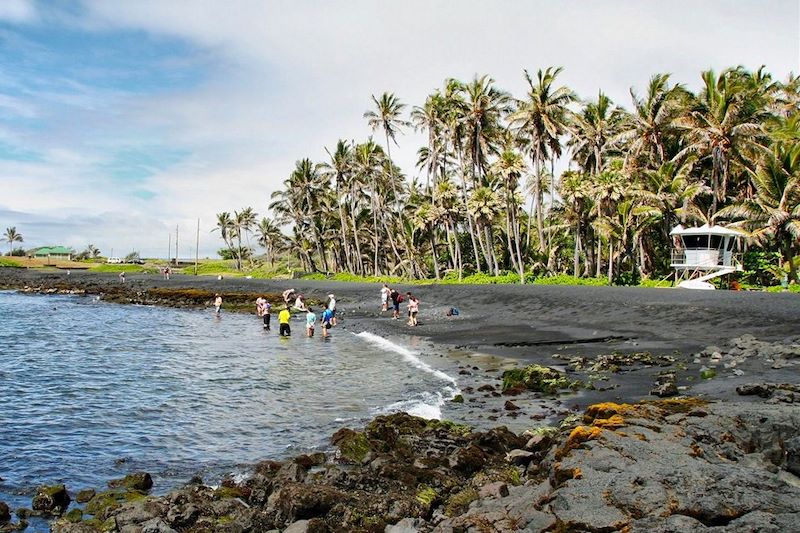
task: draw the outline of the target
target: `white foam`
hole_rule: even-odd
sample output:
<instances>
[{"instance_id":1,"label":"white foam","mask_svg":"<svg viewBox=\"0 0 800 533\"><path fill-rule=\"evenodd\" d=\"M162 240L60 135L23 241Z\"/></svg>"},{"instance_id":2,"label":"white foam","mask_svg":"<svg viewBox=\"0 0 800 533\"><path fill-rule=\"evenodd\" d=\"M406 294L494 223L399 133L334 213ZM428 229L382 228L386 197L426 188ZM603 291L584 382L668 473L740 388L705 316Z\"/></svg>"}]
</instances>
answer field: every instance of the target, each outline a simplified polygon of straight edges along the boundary
<instances>
[{"instance_id":1,"label":"white foam","mask_svg":"<svg viewBox=\"0 0 800 533\"><path fill-rule=\"evenodd\" d=\"M419 359L415 353L407 348L403 347L377 335L367 332L361 332L356 335L360 337L385 349L393 351L401 355L404 359L415 367L431 374L454 385L458 385L456 379L441 371L432 367Z\"/></svg>"},{"instance_id":2,"label":"white foam","mask_svg":"<svg viewBox=\"0 0 800 533\"><path fill-rule=\"evenodd\" d=\"M403 358L414 367L432 375L450 384L443 387L442 391L430 392L423 391L415 398L403 400L396 402L376 411L376 415L402 411L425 419L441 419L441 407L448 401L453 399L459 392L456 379L442 371L434 368L418 358L416 353L411 350L372 333L366 332L356 334L361 338L384 349L400 354Z\"/></svg>"}]
</instances>

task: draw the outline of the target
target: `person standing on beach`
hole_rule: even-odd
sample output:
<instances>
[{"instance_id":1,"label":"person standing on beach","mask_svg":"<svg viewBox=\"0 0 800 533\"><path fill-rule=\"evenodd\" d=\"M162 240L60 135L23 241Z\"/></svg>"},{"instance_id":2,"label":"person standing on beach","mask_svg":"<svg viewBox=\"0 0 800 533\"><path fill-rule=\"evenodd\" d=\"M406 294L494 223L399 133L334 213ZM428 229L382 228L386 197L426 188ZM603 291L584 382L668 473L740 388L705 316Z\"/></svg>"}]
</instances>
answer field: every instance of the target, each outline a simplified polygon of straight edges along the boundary
<instances>
[{"instance_id":1,"label":"person standing on beach","mask_svg":"<svg viewBox=\"0 0 800 533\"><path fill-rule=\"evenodd\" d=\"M215 310L216 315L220 315L222 305L223 301L221 296L219 295L221 294L217 294L216 293L214 302Z\"/></svg>"},{"instance_id":2,"label":"person standing on beach","mask_svg":"<svg viewBox=\"0 0 800 533\"><path fill-rule=\"evenodd\" d=\"M419 308L419 302L416 296L410 295L408 303L409 323L410 326L418 326L417 319Z\"/></svg>"},{"instance_id":3,"label":"person standing on beach","mask_svg":"<svg viewBox=\"0 0 800 533\"><path fill-rule=\"evenodd\" d=\"M322 314L321 319L323 333L323 337L327 337L329 330L332 326L333 315L330 309L326 308Z\"/></svg>"},{"instance_id":4,"label":"person standing on beach","mask_svg":"<svg viewBox=\"0 0 800 533\"><path fill-rule=\"evenodd\" d=\"M124 283L125 281L125 273L124 271L119 273L119 279L121 283Z\"/></svg>"},{"instance_id":5,"label":"person standing on beach","mask_svg":"<svg viewBox=\"0 0 800 533\"><path fill-rule=\"evenodd\" d=\"M314 333L315 325L317 318L310 305L307 310L306 317L306 329L308 337L313 337Z\"/></svg>"},{"instance_id":6,"label":"person standing on beach","mask_svg":"<svg viewBox=\"0 0 800 533\"><path fill-rule=\"evenodd\" d=\"M329 300L328 301L327 309L331 311L332 318L331 321L332 325L335 326L337 325L336 312L336 302L335 297L333 293L328 295Z\"/></svg>"},{"instance_id":7,"label":"person standing on beach","mask_svg":"<svg viewBox=\"0 0 800 533\"><path fill-rule=\"evenodd\" d=\"M392 302L393 308L393 314L392 318L395 320L399 319L399 314L400 304L403 300L402 295L395 289L390 289L390 297Z\"/></svg>"},{"instance_id":8,"label":"person standing on beach","mask_svg":"<svg viewBox=\"0 0 800 533\"><path fill-rule=\"evenodd\" d=\"M382 306L381 308L381 312L384 312L388 310L388 301L390 296L391 290L385 282L380 292L381 292L381 302Z\"/></svg>"}]
</instances>

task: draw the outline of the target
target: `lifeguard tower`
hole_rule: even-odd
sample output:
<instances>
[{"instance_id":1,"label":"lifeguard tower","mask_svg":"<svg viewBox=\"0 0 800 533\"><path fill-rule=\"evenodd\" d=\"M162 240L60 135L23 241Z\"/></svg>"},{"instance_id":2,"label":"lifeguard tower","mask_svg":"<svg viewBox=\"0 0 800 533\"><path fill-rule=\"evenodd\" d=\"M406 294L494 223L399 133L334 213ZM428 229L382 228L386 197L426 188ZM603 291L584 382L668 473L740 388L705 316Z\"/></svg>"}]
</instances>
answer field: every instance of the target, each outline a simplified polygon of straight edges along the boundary
<instances>
[{"instance_id":1,"label":"lifeguard tower","mask_svg":"<svg viewBox=\"0 0 800 533\"><path fill-rule=\"evenodd\" d=\"M699 227L685 228L681 225L676 226L670 233L673 238L673 248L671 258L671 267L675 269L676 287L699 289L715 289L709 280L742 270L741 255L743 233L726 227L704 225Z\"/></svg>"}]
</instances>

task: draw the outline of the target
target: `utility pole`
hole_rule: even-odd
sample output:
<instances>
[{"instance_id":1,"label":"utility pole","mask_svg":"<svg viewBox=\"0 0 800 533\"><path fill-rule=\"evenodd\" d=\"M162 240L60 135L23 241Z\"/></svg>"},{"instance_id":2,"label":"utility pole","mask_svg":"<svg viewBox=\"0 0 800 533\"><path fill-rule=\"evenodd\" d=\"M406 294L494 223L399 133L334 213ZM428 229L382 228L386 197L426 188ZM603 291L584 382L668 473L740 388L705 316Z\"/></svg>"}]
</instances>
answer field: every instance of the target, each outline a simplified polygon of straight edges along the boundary
<instances>
[{"instance_id":1,"label":"utility pole","mask_svg":"<svg viewBox=\"0 0 800 533\"><path fill-rule=\"evenodd\" d=\"M175 256L175 266L177 269L178 265L178 246L179 228L177 224L176 225L176 235Z\"/></svg>"},{"instance_id":2,"label":"utility pole","mask_svg":"<svg viewBox=\"0 0 800 533\"><path fill-rule=\"evenodd\" d=\"M200 223L200 219L198 216L197 223L196 246L196 253L194 271L194 275L196 276L197 274L199 254L199 245Z\"/></svg>"}]
</instances>

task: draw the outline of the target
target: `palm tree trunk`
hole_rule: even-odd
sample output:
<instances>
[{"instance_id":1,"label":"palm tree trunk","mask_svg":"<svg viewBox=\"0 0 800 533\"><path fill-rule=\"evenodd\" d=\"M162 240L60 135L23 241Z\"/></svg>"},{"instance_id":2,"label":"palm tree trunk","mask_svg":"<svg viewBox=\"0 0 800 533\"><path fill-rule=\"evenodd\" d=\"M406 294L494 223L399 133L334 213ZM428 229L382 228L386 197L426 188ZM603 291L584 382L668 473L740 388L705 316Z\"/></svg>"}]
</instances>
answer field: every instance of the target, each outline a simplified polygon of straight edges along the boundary
<instances>
[{"instance_id":1,"label":"palm tree trunk","mask_svg":"<svg viewBox=\"0 0 800 533\"><path fill-rule=\"evenodd\" d=\"M356 254L356 260L354 266L358 267L358 275L364 275L365 271L363 263L363 258L361 252L360 245L360 241L356 225L355 212L351 207L351 215L352 231Z\"/></svg>"},{"instance_id":2,"label":"palm tree trunk","mask_svg":"<svg viewBox=\"0 0 800 533\"><path fill-rule=\"evenodd\" d=\"M463 202L468 223L468 226L472 244L475 261L475 267L478 273L482 272L475 235L475 230L472 217L469 211L466 190L466 181L463 168L463 157L462 160L462 167L459 173L462 187L461 188Z\"/></svg>"},{"instance_id":3,"label":"palm tree trunk","mask_svg":"<svg viewBox=\"0 0 800 533\"><path fill-rule=\"evenodd\" d=\"M535 188L537 204L536 210L537 230L539 241L539 248L540 252L545 252L545 244L543 224L543 197L541 173L541 157L537 153L536 162L536 171Z\"/></svg>"},{"instance_id":4,"label":"palm tree trunk","mask_svg":"<svg viewBox=\"0 0 800 533\"><path fill-rule=\"evenodd\" d=\"M434 275L435 279L440 280L439 266L437 254L437 245L435 233L435 230L432 226L430 229L430 236L432 253L433 259Z\"/></svg>"},{"instance_id":5,"label":"palm tree trunk","mask_svg":"<svg viewBox=\"0 0 800 533\"><path fill-rule=\"evenodd\" d=\"M573 260L573 274L575 277L579 277L579 261L581 245L580 227L578 223L575 229L575 238Z\"/></svg>"},{"instance_id":6,"label":"palm tree trunk","mask_svg":"<svg viewBox=\"0 0 800 533\"><path fill-rule=\"evenodd\" d=\"M608 282L610 286L613 278L613 241L609 236L609 246L608 269Z\"/></svg>"},{"instance_id":7,"label":"palm tree trunk","mask_svg":"<svg viewBox=\"0 0 800 533\"><path fill-rule=\"evenodd\" d=\"M379 245L378 222L378 206L376 198L377 194L377 189L375 177L373 175L372 192L373 223L373 227L374 235L373 233L374 256L374 274L376 277L380 276L378 259L379 261Z\"/></svg>"}]
</instances>

